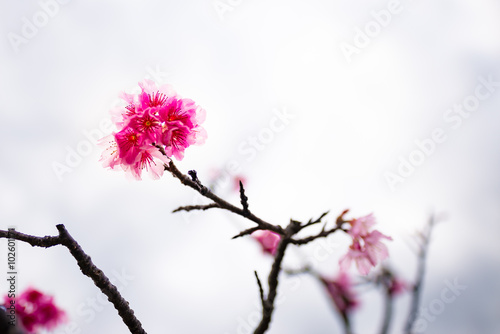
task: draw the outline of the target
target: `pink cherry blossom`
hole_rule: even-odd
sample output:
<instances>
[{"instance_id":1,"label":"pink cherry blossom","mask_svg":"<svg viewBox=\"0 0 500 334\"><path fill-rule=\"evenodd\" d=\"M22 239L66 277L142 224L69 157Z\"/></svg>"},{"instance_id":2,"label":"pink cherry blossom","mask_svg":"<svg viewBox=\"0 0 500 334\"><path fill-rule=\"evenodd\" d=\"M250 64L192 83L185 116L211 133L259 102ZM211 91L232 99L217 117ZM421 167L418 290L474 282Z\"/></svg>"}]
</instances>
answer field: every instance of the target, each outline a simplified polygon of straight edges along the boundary
<instances>
[{"instance_id":1,"label":"pink cherry blossom","mask_svg":"<svg viewBox=\"0 0 500 334\"><path fill-rule=\"evenodd\" d=\"M15 299L15 303L16 311L18 319L18 323L29 333L36 333L40 330L51 330L53 329L66 320L65 312L55 305L52 297L44 294L36 289L29 288ZM4 300L4 305L10 305L11 299L6 296Z\"/></svg>"},{"instance_id":2,"label":"pink cherry blossom","mask_svg":"<svg viewBox=\"0 0 500 334\"><path fill-rule=\"evenodd\" d=\"M139 154L143 142L142 138L142 134L130 127L127 127L115 135L116 141L118 147L119 157L128 164L134 163L136 159Z\"/></svg>"},{"instance_id":3,"label":"pink cherry blossom","mask_svg":"<svg viewBox=\"0 0 500 334\"><path fill-rule=\"evenodd\" d=\"M155 110L152 108L147 108L142 112L131 119L129 125L135 131L144 135L145 139L151 142L157 142L158 138L161 133L161 126L159 118L154 114Z\"/></svg>"},{"instance_id":4,"label":"pink cherry blossom","mask_svg":"<svg viewBox=\"0 0 500 334\"><path fill-rule=\"evenodd\" d=\"M162 140L161 142L166 146L165 151L167 154L167 156L174 156L177 160L182 160L184 155L184 151L187 147L196 142L196 138L194 133L186 126L180 121L175 121L170 123L169 122L169 126L163 134Z\"/></svg>"},{"instance_id":5,"label":"pink cherry blossom","mask_svg":"<svg viewBox=\"0 0 500 334\"><path fill-rule=\"evenodd\" d=\"M344 314L346 314L350 312L358 307L360 303L354 290L353 289L353 285L349 276L346 272L340 271L339 275L334 279L328 279L324 277L320 278L323 283L326 287L329 295L334 303L338 311Z\"/></svg>"},{"instance_id":6,"label":"pink cherry blossom","mask_svg":"<svg viewBox=\"0 0 500 334\"><path fill-rule=\"evenodd\" d=\"M197 121L195 117L193 117L197 111L197 107L193 100L185 99L180 99L173 96L159 111L159 115L163 121L167 123L179 121L186 126L191 129L197 125Z\"/></svg>"},{"instance_id":7,"label":"pink cherry blossom","mask_svg":"<svg viewBox=\"0 0 500 334\"><path fill-rule=\"evenodd\" d=\"M374 266L379 262L385 259L389 256L388 250L386 245L381 242L381 238L382 239L392 240L392 238L382 234L382 233L377 230L374 230L367 235L363 239L365 244L364 249L370 260L373 266Z\"/></svg>"},{"instance_id":8,"label":"pink cherry blossom","mask_svg":"<svg viewBox=\"0 0 500 334\"><path fill-rule=\"evenodd\" d=\"M354 241L350 247L346 255L345 255L339 260L340 270L344 271L349 269L353 260L361 275L367 275L372 267L374 265L369 256L364 249L363 250L359 242L360 241Z\"/></svg>"},{"instance_id":9,"label":"pink cherry blossom","mask_svg":"<svg viewBox=\"0 0 500 334\"><path fill-rule=\"evenodd\" d=\"M274 256L276 252L281 236L278 234L274 232L267 230L259 230L252 233L252 237L257 240L260 244L264 253L266 253L270 254Z\"/></svg>"},{"instance_id":10,"label":"pink cherry blossom","mask_svg":"<svg viewBox=\"0 0 500 334\"><path fill-rule=\"evenodd\" d=\"M143 170L149 171L153 178L158 178L163 174L164 164L168 163L171 157L182 160L186 150L189 146L203 144L207 137L206 131L201 125L205 118L205 110L198 106L193 100L181 98L170 86L166 85L159 87L151 80L145 80L139 83L141 90L140 94L131 94L123 93L119 96L126 102L126 106L112 110L112 119L117 127L117 132L102 139L100 145L104 146L104 151L100 160L105 168L121 170L137 179L141 179L141 174Z\"/></svg>"},{"instance_id":11,"label":"pink cherry blossom","mask_svg":"<svg viewBox=\"0 0 500 334\"><path fill-rule=\"evenodd\" d=\"M350 222L351 226L347 233L354 239L346 255L341 258L339 262L341 270L347 270L351 265L353 261L361 275L366 275L370 272L371 268L376 266L381 261L388 257L388 250L386 245L382 243L382 239L392 240L392 238L387 236L377 230L369 231L376 223L375 219L372 214L356 219L354 219Z\"/></svg>"},{"instance_id":12,"label":"pink cherry blossom","mask_svg":"<svg viewBox=\"0 0 500 334\"><path fill-rule=\"evenodd\" d=\"M376 224L375 218L374 218L373 214L369 214L369 215L355 219L354 219L350 222L351 226L348 233L354 238L356 238L362 236L367 235L372 227L372 226Z\"/></svg>"},{"instance_id":13,"label":"pink cherry blossom","mask_svg":"<svg viewBox=\"0 0 500 334\"><path fill-rule=\"evenodd\" d=\"M104 147L104 151L102 154L100 159L103 163L103 167L108 167L114 169L115 165L121 165L121 160L118 153L118 146L116 142L115 133L107 136L101 139L98 143L99 146Z\"/></svg>"},{"instance_id":14,"label":"pink cherry blossom","mask_svg":"<svg viewBox=\"0 0 500 334\"><path fill-rule=\"evenodd\" d=\"M171 160L164 155L155 147L150 146L142 149L137 160L134 165L130 166L130 171L132 175L135 178L139 180L141 179L141 173L143 169L149 172L153 179L159 179L163 175L164 169L164 164L166 164Z\"/></svg>"}]
</instances>

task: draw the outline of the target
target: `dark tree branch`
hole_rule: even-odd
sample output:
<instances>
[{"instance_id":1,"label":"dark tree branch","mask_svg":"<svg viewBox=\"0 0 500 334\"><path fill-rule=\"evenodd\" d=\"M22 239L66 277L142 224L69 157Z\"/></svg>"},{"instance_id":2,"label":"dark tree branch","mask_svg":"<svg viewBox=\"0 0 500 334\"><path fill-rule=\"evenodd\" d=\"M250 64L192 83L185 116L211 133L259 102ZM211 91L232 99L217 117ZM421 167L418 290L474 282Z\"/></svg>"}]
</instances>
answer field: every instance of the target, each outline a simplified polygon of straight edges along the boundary
<instances>
[{"instance_id":1,"label":"dark tree branch","mask_svg":"<svg viewBox=\"0 0 500 334\"><path fill-rule=\"evenodd\" d=\"M197 181L193 181L193 179L180 172L173 162L174 161L170 161L168 165L165 163L165 170L169 171L173 176L180 180L181 183L195 190L205 197L211 199L213 202L218 204L220 208L225 209L248 219L254 222L258 225L260 229L273 231L281 235L285 234L284 233L284 229L280 226L274 225L267 222L261 219L253 214L235 206L229 203L216 195L207 188L200 183L196 176Z\"/></svg>"},{"instance_id":2,"label":"dark tree branch","mask_svg":"<svg viewBox=\"0 0 500 334\"><path fill-rule=\"evenodd\" d=\"M345 232L348 231L342 228L342 227L345 222L344 215L350 210L345 210L336 218L336 226L328 230L325 229L327 224L326 221L320 233L312 236L300 239L291 239L291 243L295 245L301 245L306 244L315 240L319 238L326 237L331 234L337 232L335 231L341 230ZM330 212L326 211L318 218L314 221L310 220L305 224L301 226L301 230L302 229L315 224L321 223L322 219Z\"/></svg>"},{"instance_id":3,"label":"dark tree branch","mask_svg":"<svg viewBox=\"0 0 500 334\"><path fill-rule=\"evenodd\" d=\"M204 205L200 205L186 206L182 206L172 211L174 213L182 211L186 211L187 212L197 210L202 210L204 211L213 208L220 208L220 206L216 203L210 203L212 204Z\"/></svg>"},{"instance_id":4,"label":"dark tree branch","mask_svg":"<svg viewBox=\"0 0 500 334\"><path fill-rule=\"evenodd\" d=\"M241 232L237 235L232 238L233 239L234 239L247 235L249 235L258 230L260 230L260 228L258 227L252 227L254 228L250 228Z\"/></svg>"},{"instance_id":5,"label":"dark tree branch","mask_svg":"<svg viewBox=\"0 0 500 334\"><path fill-rule=\"evenodd\" d=\"M59 232L59 236L53 236L39 237L28 235L12 230L4 231L0 229L0 238L8 238L26 242L33 246L48 248L58 245L61 245L67 248L76 260L79 267L83 274L91 278L96 286L105 294L113 305L132 334L146 334L140 322L135 316L133 310L129 307L129 303L122 297L118 290L101 270L94 265L91 259L83 250L73 237L68 232L62 223L56 226Z\"/></svg>"},{"instance_id":6,"label":"dark tree branch","mask_svg":"<svg viewBox=\"0 0 500 334\"><path fill-rule=\"evenodd\" d=\"M337 226L329 230L324 230L322 231L316 235L311 236L300 239L291 239L290 242L291 243L295 245L303 245L313 241L319 238L326 237L331 234L337 232L335 231L341 230L345 232L348 232L340 227Z\"/></svg>"},{"instance_id":7,"label":"dark tree branch","mask_svg":"<svg viewBox=\"0 0 500 334\"><path fill-rule=\"evenodd\" d=\"M0 230L0 238L4 238L9 239L9 238L14 239L28 243L32 246L47 248L61 244L60 236L53 236L37 237L18 232L12 229L7 230L9 231Z\"/></svg>"},{"instance_id":8,"label":"dark tree branch","mask_svg":"<svg viewBox=\"0 0 500 334\"><path fill-rule=\"evenodd\" d=\"M420 303L422 291L423 283L425 275L425 269L429 244L432 231L436 221L433 214L429 219L428 223L425 230L421 235L422 241L419 252L418 257L418 265L416 279L411 292L412 297L410 311L405 328L405 334L412 334L412 328L416 320Z\"/></svg>"},{"instance_id":9,"label":"dark tree branch","mask_svg":"<svg viewBox=\"0 0 500 334\"><path fill-rule=\"evenodd\" d=\"M248 202L248 198L245 194L245 192L242 181L240 179L239 184L240 200L243 208L243 212L247 214L247 216L250 212L248 208L249 207Z\"/></svg>"},{"instance_id":10,"label":"dark tree branch","mask_svg":"<svg viewBox=\"0 0 500 334\"><path fill-rule=\"evenodd\" d=\"M346 231L341 227L344 222L343 217L347 211L344 211L339 217L334 228L326 231L324 226L322 231L317 235L301 239L292 239L296 234L303 229L312 225L320 223L324 217L328 214L328 211L320 215L320 217L314 220L311 219L305 224L291 219L289 225L284 229L278 225L273 225L257 217L248 210L248 199L245 194L242 182L240 180L240 199L242 208L238 208L219 197L201 183L195 171L188 171L189 177L181 172L179 170L171 160L169 164L165 164L165 170L167 170L183 184L195 190L205 197L213 201L213 203L208 205L182 207L174 211L204 210L209 208L216 207L227 210L253 221L258 225L245 230L233 237L233 239L248 235L258 230L269 230L279 234L281 237L275 255L273 264L268 277L268 293L266 298L260 279L255 271L255 274L259 288L263 310L262 311L262 319L253 334L262 334L266 332L270 325L274 308L274 302L277 296L278 280L286 249L289 244L293 244L300 245L308 243L316 239L327 236L339 230ZM350 325L348 319L343 319L349 332L350 332ZM160 147L158 148L165 154Z\"/></svg>"},{"instance_id":11,"label":"dark tree branch","mask_svg":"<svg viewBox=\"0 0 500 334\"><path fill-rule=\"evenodd\" d=\"M254 271L254 272L257 282L259 289L260 296L261 302L263 309L265 308L265 300L263 288L262 284L258 275L257 271Z\"/></svg>"},{"instance_id":12,"label":"dark tree branch","mask_svg":"<svg viewBox=\"0 0 500 334\"><path fill-rule=\"evenodd\" d=\"M197 172L195 170L192 170L188 171L188 173L189 177L190 175L192 181L198 186L198 191L203 195L207 192L208 188L207 188L201 184L201 183L197 176Z\"/></svg>"},{"instance_id":13,"label":"dark tree branch","mask_svg":"<svg viewBox=\"0 0 500 334\"><path fill-rule=\"evenodd\" d=\"M256 329L255 328L254 334L264 334L269 327L274 309L274 302L277 295L278 281L278 277L281 270L281 266L285 253L286 249L290 242L292 236L298 232L301 228L300 224L292 220L285 230L285 232L278 245L275 255L275 257L268 279L269 292L263 304L263 312L261 321Z\"/></svg>"},{"instance_id":14,"label":"dark tree branch","mask_svg":"<svg viewBox=\"0 0 500 334\"><path fill-rule=\"evenodd\" d=\"M325 211L320 217L313 221L312 219L309 220L307 224L306 224L301 228L303 228L316 224L321 223L321 221L329 212L330 211Z\"/></svg>"}]
</instances>

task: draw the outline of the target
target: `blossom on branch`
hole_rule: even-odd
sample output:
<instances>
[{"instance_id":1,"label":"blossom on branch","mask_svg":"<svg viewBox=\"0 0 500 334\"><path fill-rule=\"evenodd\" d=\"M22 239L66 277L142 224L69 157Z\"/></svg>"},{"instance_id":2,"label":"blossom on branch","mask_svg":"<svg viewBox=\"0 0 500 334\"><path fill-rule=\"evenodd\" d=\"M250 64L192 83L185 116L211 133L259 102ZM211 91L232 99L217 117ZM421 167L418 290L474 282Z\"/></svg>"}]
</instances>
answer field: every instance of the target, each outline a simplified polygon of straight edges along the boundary
<instances>
[{"instance_id":1,"label":"blossom on branch","mask_svg":"<svg viewBox=\"0 0 500 334\"><path fill-rule=\"evenodd\" d=\"M382 243L381 239L385 239L392 240L392 238L383 234L377 230L369 231L376 223L375 219L372 214L368 215L348 222L351 226L347 233L353 238L353 242L349 248L347 254L342 257L339 262L341 270L346 270L350 267L352 262L354 261L361 275L367 275L372 267L374 267L381 261L388 257L388 250L386 245Z\"/></svg>"},{"instance_id":2,"label":"blossom on branch","mask_svg":"<svg viewBox=\"0 0 500 334\"><path fill-rule=\"evenodd\" d=\"M28 333L36 333L40 330L51 330L53 329L66 320L65 312L56 306L52 296L48 296L37 290L32 288L29 288L25 291L14 300L5 295L4 300L4 306L9 310L10 305L15 305L15 310L18 322Z\"/></svg>"},{"instance_id":3,"label":"blossom on branch","mask_svg":"<svg viewBox=\"0 0 500 334\"><path fill-rule=\"evenodd\" d=\"M407 283L403 280L397 277L391 277L390 283L389 284L388 291L391 296L396 296L401 294L407 290L409 290L409 287Z\"/></svg>"},{"instance_id":4,"label":"blossom on branch","mask_svg":"<svg viewBox=\"0 0 500 334\"><path fill-rule=\"evenodd\" d=\"M205 119L205 111L192 100L184 99L177 95L171 87L167 85L159 87L151 80L145 80L139 83L142 92L136 95L122 93L121 98L128 104L124 107L112 110L112 120L118 128L117 132L101 139L100 144L105 148L100 160L106 168L123 170L137 179L141 179L141 174L144 169L149 172L155 180L163 175L163 166L169 162L171 157L182 160L187 147L204 143L207 136L206 131L201 126Z\"/></svg>"},{"instance_id":5,"label":"blossom on branch","mask_svg":"<svg viewBox=\"0 0 500 334\"><path fill-rule=\"evenodd\" d=\"M321 282L324 284L327 289L329 295L338 311L343 314L347 314L358 307L360 303L354 290L353 289L353 285L349 276L346 272L340 271L338 277L334 279L329 279L324 277L320 277Z\"/></svg>"},{"instance_id":6,"label":"blossom on branch","mask_svg":"<svg viewBox=\"0 0 500 334\"><path fill-rule=\"evenodd\" d=\"M251 234L252 237L259 242L261 246L264 253L266 253L270 254L274 256L276 252L278 245L280 241L281 237L280 235L274 232L267 230L257 230Z\"/></svg>"}]
</instances>

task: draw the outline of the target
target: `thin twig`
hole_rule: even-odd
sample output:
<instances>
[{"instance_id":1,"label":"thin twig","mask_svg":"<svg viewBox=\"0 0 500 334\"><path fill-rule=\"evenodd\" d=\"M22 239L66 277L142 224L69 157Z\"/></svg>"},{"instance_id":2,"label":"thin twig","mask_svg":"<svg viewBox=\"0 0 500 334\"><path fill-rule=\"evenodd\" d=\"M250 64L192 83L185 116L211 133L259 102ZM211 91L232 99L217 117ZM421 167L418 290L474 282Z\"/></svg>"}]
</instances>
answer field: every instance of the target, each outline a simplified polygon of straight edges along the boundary
<instances>
[{"instance_id":1,"label":"thin twig","mask_svg":"<svg viewBox=\"0 0 500 334\"><path fill-rule=\"evenodd\" d=\"M243 212L248 215L250 212L248 208L249 206L248 202L248 198L245 194L245 192L242 181L240 179L239 184L240 200L243 208Z\"/></svg>"},{"instance_id":2,"label":"thin twig","mask_svg":"<svg viewBox=\"0 0 500 334\"><path fill-rule=\"evenodd\" d=\"M190 178L181 172L171 160L168 165L165 163L165 170L167 170L183 184L195 190L205 197L211 199L216 206L211 205L182 207L192 209L207 209L213 207L225 209L253 221L258 225L245 230L236 235L233 239L248 235L258 230L269 230L279 234L281 237L274 257L274 261L268 277L268 293L266 298L264 295L263 288L257 273L255 273L257 280L263 309L261 320L253 334L262 334L266 332L270 325L274 308L274 302L277 295L278 279L286 249L289 244L294 244L298 245L305 244L319 238L327 236L339 230L345 231L342 227L343 222L342 218L346 211L338 218L336 227L329 230L322 229L320 233L314 236L301 239L292 239L298 232L307 227L321 222L321 221L329 212L324 212L320 217L313 221L312 219L305 224L291 219L289 225L284 229L278 225L273 225L263 220L251 213L248 209L248 199L245 194L241 180L240 183L240 200L243 208L239 208L227 202L216 195L209 189L200 182L195 171L189 171ZM347 331L350 332L350 324L348 319L344 319L346 324Z\"/></svg>"},{"instance_id":3,"label":"thin twig","mask_svg":"<svg viewBox=\"0 0 500 334\"><path fill-rule=\"evenodd\" d=\"M62 245L68 249L77 262L78 265L83 274L91 278L96 286L105 294L118 312L123 321L129 329L132 334L146 334L139 320L135 317L134 312L130 307L128 302L122 297L115 285L113 285L105 274L98 268L94 265L91 259L83 250L73 237L68 232L62 223L56 226L59 232L59 236L54 236L38 237L25 234L9 229L8 231L0 230L0 238L8 238L26 242L33 246L48 248L58 245Z\"/></svg>"},{"instance_id":4,"label":"thin twig","mask_svg":"<svg viewBox=\"0 0 500 334\"><path fill-rule=\"evenodd\" d=\"M262 318L257 328L255 329L254 334L262 334L266 332L269 327L274 309L274 302L277 295L278 282L278 277L281 270L281 266L285 253L286 249L290 242L292 236L301 230L301 226L292 220L289 225L286 227L284 235L281 239L276 250L275 257L268 279L268 283L269 291L264 303L263 304Z\"/></svg>"},{"instance_id":5,"label":"thin twig","mask_svg":"<svg viewBox=\"0 0 500 334\"><path fill-rule=\"evenodd\" d=\"M322 231L316 235L311 236L300 239L291 239L290 243L294 244L295 245L303 245L313 241L319 238L326 237L333 233L334 233L339 230L346 232L346 230L345 230L340 227L337 226L329 230L324 230Z\"/></svg>"},{"instance_id":6,"label":"thin twig","mask_svg":"<svg viewBox=\"0 0 500 334\"><path fill-rule=\"evenodd\" d=\"M205 197L210 198L213 202L218 204L220 208L225 209L239 215L244 217L256 223L260 228L260 229L273 231L281 235L285 234L284 233L284 229L280 226L271 224L265 221L251 213L246 211L231 204L216 195L207 188L203 186L200 181L196 182L191 178L187 176L181 172L179 170L171 160L168 165L165 163L165 169L171 173L175 177L180 180L181 183L195 190Z\"/></svg>"},{"instance_id":7,"label":"thin twig","mask_svg":"<svg viewBox=\"0 0 500 334\"><path fill-rule=\"evenodd\" d=\"M265 308L265 300L263 288L262 284L258 275L257 271L254 271L254 272L257 282L259 289L260 296L261 302L263 309Z\"/></svg>"},{"instance_id":8,"label":"thin twig","mask_svg":"<svg viewBox=\"0 0 500 334\"><path fill-rule=\"evenodd\" d=\"M433 214L429 219L426 230L425 232L421 234L422 238L422 245L421 245L418 257L418 266L416 278L415 283L411 291L412 297L411 306L405 329L405 334L412 334L412 328L416 320L420 303L425 272L425 268L429 244L432 231L435 224L435 218Z\"/></svg>"},{"instance_id":9,"label":"thin twig","mask_svg":"<svg viewBox=\"0 0 500 334\"><path fill-rule=\"evenodd\" d=\"M220 206L216 203L210 203L212 204L202 205L182 206L172 211L174 213L181 211L188 211L186 212L197 210L202 210L204 211L213 208L220 208Z\"/></svg>"},{"instance_id":10,"label":"thin twig","mask_svg":"<svg viewBox=\"0 0 500 334\"><path fill-rule=\"evenodd\" d=\"M258 230L260 230L260 228L258 227L255 227L244 230L237 235L231 238L234 239L247 235L249 235Z\"/></svg>"},{"instance_id":11,"label":"thin twig","mask_svg":"<svg viewBox=\"0 0 500 334\"><path fill-rule=\"evenodd\" d=\"M329 213L329 211L325 211L320 217L313 221L312 219L309 220L307 224L306 224L301 228L303 228L316 224L321 223L322 219Z\"/></svg>"}]
</instances>

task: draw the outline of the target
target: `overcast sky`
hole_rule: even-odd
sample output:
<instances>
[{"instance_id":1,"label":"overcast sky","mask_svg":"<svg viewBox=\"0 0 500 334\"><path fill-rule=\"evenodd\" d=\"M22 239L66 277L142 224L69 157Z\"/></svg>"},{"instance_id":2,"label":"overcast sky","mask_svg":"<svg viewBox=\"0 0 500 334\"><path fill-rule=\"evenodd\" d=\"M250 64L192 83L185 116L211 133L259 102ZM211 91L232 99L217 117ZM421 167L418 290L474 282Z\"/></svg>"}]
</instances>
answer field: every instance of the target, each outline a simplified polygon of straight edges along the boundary
<instances>
[{"instance_id":1,"label":"overcast sky","mask_svg":"<svg viewBox=\"0 0 500 334\"><path fill-rule=\"evenodd\" d=\"M415 274L414 235L434 212L446 215L433 234L422 305L428 308L455 279L467 288L428 323L427 333L498 333L500 329L500 242L500 149L500 2L492 0L310 1L216 0L162 1L0 1L0 129L3 140L0 150L0 228L15 226L19 231L40 235L56 234L55 224L64 223L97 265L114 279L149 333L247 333L259 307L253 270L267 277L271 262L251 239L230 240L242 229L253 225L226 212L214 211L190 215L170 213L176 206L194 204L197 196L167 174L160 180L130 181L121 173L104 170L98 161L101 150L88 140L110 131L105 125L121 91L133 92L144 77L172 85L180 95L193 99L207 110L208 141L202 146L189 148L178 167L185 172L193 168L207 185L217 170L228 175L228 166L235 163L246 178L251 211L272 223L284 225L292 218L305 221L331 209L330 221L348 207L352 218L374 212L380 230L393 237L388 265L410 282ZM90 280L80 274L74 260L63 247L45 250L18 244L19 290L31 285L53 295L82 333L127 333L126 327ZM269 333L339 333L339 321L320 286L307 276L297 279L282 277L280 301ZM314 259L314 246L288 252L284 265L292 267L310 261L327 276L338 273L337 260L347 249L346 239L335 235L330 244L331 257L325 260ZM383 302L376 291L361 291L363 304L354 317L355 333L377 333ZM392 333L400 333L408 310L408 297L399 298ZM240 202L229 183L219 181L215 192L234 203ZM279 129L272 125L279 114Z\"/></svg>"}]
</instances>

